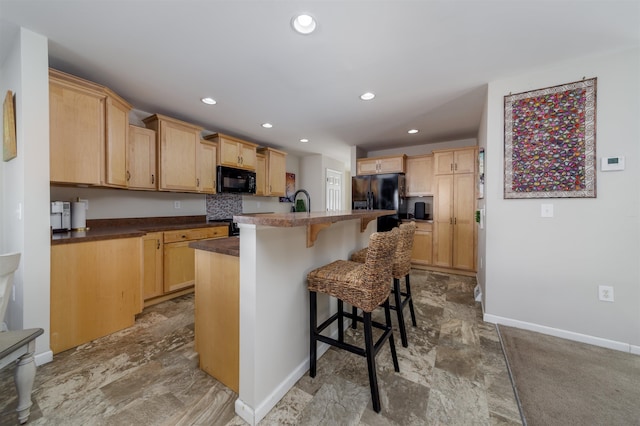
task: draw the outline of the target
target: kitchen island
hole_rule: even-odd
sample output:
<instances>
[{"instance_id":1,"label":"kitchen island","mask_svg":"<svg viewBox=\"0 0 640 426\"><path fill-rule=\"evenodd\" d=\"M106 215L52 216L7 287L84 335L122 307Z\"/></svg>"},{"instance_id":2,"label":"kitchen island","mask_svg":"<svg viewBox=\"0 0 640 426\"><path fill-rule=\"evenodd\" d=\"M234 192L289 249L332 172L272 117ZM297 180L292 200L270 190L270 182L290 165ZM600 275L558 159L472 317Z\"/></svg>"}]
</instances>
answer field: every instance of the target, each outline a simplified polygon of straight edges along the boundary
<instances>
[{"instance_id":1,"label":"kitchen island","mask_svg":"<svg viewBox=\"0 0 640 426\"><path fill-rule=\"evenodd\" d=\"M309 300L306 282L307 272L338 259L348 259L352 251L367 246L370 234L376 230L376 218L396 213L388 210L353 210L355 211L240 215L233 218L240 226L240 269L239 308L240 312L239 395L235 405L236 413L250 424L257 424L276 404L309 368ZM318 318L327 317L335 310L335 303L330 307L328 295L318 295ZM327 350L329 346L319 345L319 355Z\"/></svg>"}]
</instances>

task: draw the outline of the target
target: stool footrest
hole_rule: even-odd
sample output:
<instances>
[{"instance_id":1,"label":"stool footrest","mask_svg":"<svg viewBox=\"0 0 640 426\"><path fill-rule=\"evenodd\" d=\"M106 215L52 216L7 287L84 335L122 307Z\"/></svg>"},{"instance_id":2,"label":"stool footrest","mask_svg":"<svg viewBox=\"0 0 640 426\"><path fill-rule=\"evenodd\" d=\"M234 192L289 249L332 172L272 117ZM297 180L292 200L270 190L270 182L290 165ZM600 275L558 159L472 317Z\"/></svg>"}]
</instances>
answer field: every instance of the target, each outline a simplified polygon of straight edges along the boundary
<instances>
[{"instance_id":1,"label":"stool footrest","mask_svg":"<svg viewBox=\"0 0 640 426\"><path fill-rule=\"evenodd\" d=\"M338 314L336 313L318 327L315 335L316 339L328 344L361 356L366 356L366 352L365 349L348 343L325 336L319 333L322 331L334 321L338 318ZM383 330L382 334L373 345L375 354L377 354L384 343L392 332L392 329L383 324L373 321L372 322L372 326L379 329ZM349 317L353 319L353 315L347 311L343 312L345 317ZM363 318L359 316L355 316L356 320L363 322Z\"/></svg>"}]
</instances>

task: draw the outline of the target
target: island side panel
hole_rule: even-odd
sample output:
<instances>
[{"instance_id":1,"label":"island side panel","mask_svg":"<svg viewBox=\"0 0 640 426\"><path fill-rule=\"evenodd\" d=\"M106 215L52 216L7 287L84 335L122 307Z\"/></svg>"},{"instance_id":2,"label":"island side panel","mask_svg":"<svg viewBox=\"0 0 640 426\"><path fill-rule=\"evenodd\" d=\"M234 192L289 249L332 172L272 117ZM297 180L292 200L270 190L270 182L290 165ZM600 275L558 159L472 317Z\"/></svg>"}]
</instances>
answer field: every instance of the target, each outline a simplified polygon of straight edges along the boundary
<instances>
[{"instance_id":1,"label":"island side panel","mask_svg":"<svg viewBox=\"0 0 640 426\"><path fill-rule=\"evenodd\" d=\"M240 371L240 396L235 411L250 423L259 421L309 369L309 300L305 277L311 270L338 259L348 259L352 251L367 246L369 236L375 229L375 221L370 224L364 232L360 232L360 219L335 222L320 233L313 247L306 248L307 234L306 226L284 228L241 224L240 264L241 268ZM320 294L319 301L319 321L329 316L329 297ZM252 412L250 420L241 413ZM335 300L331 305L331 310L335 312Z\"/></svg>"},{"instance_id":2,"label":"island side panel","mask_svg":"<svg viewBox=\"0 0 640 426\"><path fill-rule=\"evenodd\" d=\"M196 349L199 355L199 367L237 393L239 388L239 257L195 249L195 293L195 317Z\"/></svg>"}]
</instances>

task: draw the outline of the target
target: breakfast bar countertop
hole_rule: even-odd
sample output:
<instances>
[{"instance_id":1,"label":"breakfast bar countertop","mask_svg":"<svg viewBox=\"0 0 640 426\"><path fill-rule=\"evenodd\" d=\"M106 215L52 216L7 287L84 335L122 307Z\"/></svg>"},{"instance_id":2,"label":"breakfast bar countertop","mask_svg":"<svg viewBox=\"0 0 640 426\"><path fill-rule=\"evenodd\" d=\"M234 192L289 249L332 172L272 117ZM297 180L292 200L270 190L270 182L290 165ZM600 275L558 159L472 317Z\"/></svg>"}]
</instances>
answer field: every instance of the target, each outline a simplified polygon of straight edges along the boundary
<instances>
[{"instance_id":1,"label":"breakfast bar countertop","mask_svg":"<svg viewBox=\"0 0 640 426\"><path fill-rule=\"evenodd\" d=\"M226 238L210 239L189 242L189 247L199 250L239 257L239 249L240 241L238 237L230 237Z\"/></svg>"},{"instance_id":2,"label":"breakfast bar countertop","mask_svg":"<svg viewBox=\"0 0 640 426\"><path fill-rule=\"evenodd\" d=\"M263 225L277 227L291 227L334 223L340 221L357 219L372 220L378 217L396 214L396 210L348 210L344 211L310 212L275 213L267 214L249 214L237 215L233 217L234 221L240 224L248 224Z\"/></svg>"}]
</instances>

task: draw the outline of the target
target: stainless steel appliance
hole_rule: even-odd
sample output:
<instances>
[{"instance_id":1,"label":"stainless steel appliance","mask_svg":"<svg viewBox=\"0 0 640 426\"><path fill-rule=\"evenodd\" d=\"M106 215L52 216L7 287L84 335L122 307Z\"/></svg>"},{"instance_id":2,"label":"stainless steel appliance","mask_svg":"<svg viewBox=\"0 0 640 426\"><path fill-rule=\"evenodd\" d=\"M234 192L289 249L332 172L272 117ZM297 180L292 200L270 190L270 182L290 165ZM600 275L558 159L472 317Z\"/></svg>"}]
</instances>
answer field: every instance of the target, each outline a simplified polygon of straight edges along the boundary
<instances>
[{"instance_id":1,"label":"stainless steel appliance","mask_svg":"<svg viewBox=\"0 0 640 426\"><path fill-rule=\"evenodd\" d=\"M407 209L407 202L405 198L405 174L381 174L379 175L357 176L352 178L352 209L356 210L361 209L375 209L396 210L395 214L378 218L377 231L387 231L398 225L401 218L406 217Z\"/></svg>"},{"instance_id":2,"label":"stainless steel appliance","mask_svg":"<svg viewBox=\"0 0 640 426\"><path fill-rule=\"evenodd\" d=\"M50 208L50 225L53 232L65 232L71 230L71 209L70 202L58 201L52 201Z\"/></svg>"},{"instance_id":3,"label":"stainless steel appliance","mask_svg":"<svg viewBox=\"0 0 640 426\"><path fill-rule=\"evenodd\" d=\"M255 194L256 190L256 172L239 169L223 166L217 166L217 193L240 193Z\"/></svg>"}]
</instances>

